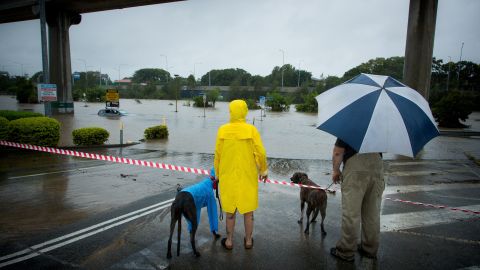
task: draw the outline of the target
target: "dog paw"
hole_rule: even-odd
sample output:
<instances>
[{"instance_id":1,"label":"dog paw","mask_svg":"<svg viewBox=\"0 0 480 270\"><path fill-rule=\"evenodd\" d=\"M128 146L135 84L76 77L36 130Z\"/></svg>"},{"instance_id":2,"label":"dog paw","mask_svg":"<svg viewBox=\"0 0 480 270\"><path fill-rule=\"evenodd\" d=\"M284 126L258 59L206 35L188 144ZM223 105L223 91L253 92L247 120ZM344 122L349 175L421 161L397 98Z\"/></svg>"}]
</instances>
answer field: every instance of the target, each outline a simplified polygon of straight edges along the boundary
<instances>
[{"instance_id":1,"label":"dog paw","mask_svg":"<svg viewBox=\"0 0 480 270\"><path fill-rule=\"evenodd\" d=\"M308 235L309 234L309 230L305 230L304 233Z\"/></svg>"},{"instance_id":2,"label":"dog paw","mask_svg":"<svg viewBox=\"0 0 480 270\"><path fill-rule=\"evenodd\" d=\"M202 255L198 252L196 252L194 253L195 257L199 257Z\"/></svg>"},{"instance_id":3,"label":"dog paw","mask_svg":"<svg viewBox=\"0 0 480 270\"><path fill-rule=\"evenodd\" d=\"M303 222L303 220L298 220L297 222L298 224L302 224Z\"/></svg>"},{"instance_id":4,"label":"dog paw","mask_svg":"<svg viewBox=\"0 0 480 270\"><path fill-rule=\"evenodd\" d=\"M326 236L327 234L324 230L322 233L323 236Z\"/></svg>"},{"instance_id":5,"label":"dog paw","mask_svg":"<svg viewBox=\"0 0 480 270\"><path fill-rule=\"evenodd\" d=\"M172 257L171 253L167 253L167 259L171 259Z\"/></svg>"}]
</instances>

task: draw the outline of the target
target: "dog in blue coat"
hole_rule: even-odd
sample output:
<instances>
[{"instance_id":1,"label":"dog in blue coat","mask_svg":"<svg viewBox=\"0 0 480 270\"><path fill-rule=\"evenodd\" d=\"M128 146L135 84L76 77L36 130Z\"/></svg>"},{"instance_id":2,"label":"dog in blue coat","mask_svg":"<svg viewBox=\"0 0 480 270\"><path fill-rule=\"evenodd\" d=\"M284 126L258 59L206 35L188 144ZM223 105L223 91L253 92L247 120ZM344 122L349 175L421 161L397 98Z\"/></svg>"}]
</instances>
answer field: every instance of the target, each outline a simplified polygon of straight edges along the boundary
<instances>
[{"instance_id":1,"label":"dog in blue coat","mask_svg":"<svg viewBox=\"0 0 480 270\"><path fill-rule=\"evenodd\" d=\"M217 207L214 192L214 187L216 190L216 185L214 173L214 169L212 168L210 177L206 177L200 182L196 184L180 190L172 203L171 210L171 215L170 234L168 242L167 255L168 260L172 257L171 252L172 237L176 222L178 221L178 230L177 253L178 257L180 253L181 223L181 219L182 215L186 218L190 235L190 241L195 256L199 258L200 254L196 249L195 242L195 236L199 222L200 224L201 209L206 207L207 209L209 219L210 229L216 240L221 236L217 234L218 229Z\"/></svg>"}]
</instances>

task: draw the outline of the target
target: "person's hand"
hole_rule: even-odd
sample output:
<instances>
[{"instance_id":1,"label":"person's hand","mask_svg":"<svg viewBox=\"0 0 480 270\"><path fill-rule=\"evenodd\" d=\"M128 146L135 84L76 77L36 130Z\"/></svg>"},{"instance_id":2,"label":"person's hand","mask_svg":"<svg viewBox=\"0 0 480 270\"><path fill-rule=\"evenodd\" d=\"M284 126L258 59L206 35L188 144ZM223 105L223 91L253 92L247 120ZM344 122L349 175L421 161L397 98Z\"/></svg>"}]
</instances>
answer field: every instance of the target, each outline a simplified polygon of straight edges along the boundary
<instances>
[{"instance_id":1,"label":"person's hand","mask_svg":"<svg viewBox=\"0 0 480 270\"><path fill-rule=\"evenodd\" d=\"M332 176L332 180L334 184L339 184L341 181L341 172L339 171L333 171Z\"/></svg>"},{"instance_id":2,"label":"person's hand","mask_svg":"<svg viewBox=\"0 0 480 270\"><path fill-rule=\"evenodd\" d=\"M260 179L263 180L264 184L268 178L268 175L263 175L265 176L260 176Z\"/></svg>"}]
</instances>

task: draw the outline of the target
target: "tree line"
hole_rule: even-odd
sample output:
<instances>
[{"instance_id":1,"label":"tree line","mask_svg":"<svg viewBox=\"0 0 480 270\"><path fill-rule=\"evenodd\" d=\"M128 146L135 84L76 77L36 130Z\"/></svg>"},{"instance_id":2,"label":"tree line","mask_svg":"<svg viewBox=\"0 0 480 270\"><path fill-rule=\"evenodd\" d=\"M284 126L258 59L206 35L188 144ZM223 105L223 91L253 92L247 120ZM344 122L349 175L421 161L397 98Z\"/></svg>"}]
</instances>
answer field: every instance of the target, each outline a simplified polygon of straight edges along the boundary
<instances>
[{"instance_id":1,"label":"tree line","mask_svg":"<svg viewBox=\"0 0 480 270\"><path fill-rule=\"evenodd\" d=\"M225 99L229 100L237 98L252 99L256 100L261 95L279 92L282 82L283 73L283 87L298 87L297 92L290 94L280 93L291 103L313 103L312 96L342 83L361 73L388 75L402 81L403 73L404 57L398 57L374 58L345 72L342 77L332 76L313 78L311 72L305 70L297 69L290 64L275 66L270 74L266 76L254 75L240 68L218 69L213 69L198 78L191 75L187 77L174 77L166 70L159 68L146 68L137 70L130 79L133 83L120 93L123 98L140 98L169 99L180 98L179 89L192 89L196 86L229 86L230 90ZM446 93L452 91L471 92L476 105L478 100L480 90L480 65L469 61L453 62L445 62L441 59L433 58L432 65L431 85L429 99L430 105L439 102ZM102 78L99 72L88 71L88 72L76 72L80 76L74 80L73 89L73 94L75 101L84 98L84 92L88 101L95 101L104 96L104 90L101 86L102 82L112 84L109 78ZM35 99L27 93L24 77L9 77L7 73L0 71L0 91L15 94L20 91L19 102L30 102ZM27 81L34 82L41 81L41 72L38 72ZM306 107L312 107L314 104L310 104ZM474 110L480 110L477 105ZM303 108L307 111L313 110Z\"/></svg>"}]
</instances>

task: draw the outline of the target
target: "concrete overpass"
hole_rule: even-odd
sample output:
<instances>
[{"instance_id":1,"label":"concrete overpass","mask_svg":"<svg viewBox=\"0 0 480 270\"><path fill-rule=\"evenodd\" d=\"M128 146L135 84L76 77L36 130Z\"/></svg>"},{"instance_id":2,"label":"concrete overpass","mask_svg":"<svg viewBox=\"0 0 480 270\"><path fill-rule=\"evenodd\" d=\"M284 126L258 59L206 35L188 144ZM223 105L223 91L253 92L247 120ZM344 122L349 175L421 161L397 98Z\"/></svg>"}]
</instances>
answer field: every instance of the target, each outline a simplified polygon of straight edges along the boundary
<instances>
[{"instance_id":1,"label":"concrete overpass","mask_svg":"<svg viewBox=\"0 0 480 270\"><path fill-rule=\"evenodd\" d=\"M41 3L45 5L46 21L48 25L48 73L49 83L53 83L57 85L57 102L52 103L48 111L54 114L59 113L74 113L72 92L71 63L69 37L69 29L71 25L75 25L81 23L81 14L85 13L118 9L140 6L180 1L182 0L111 0L107 1L91 0L78 0L74 1L68 0L2 0L0 3L0 23L7 23L28 20L39 19L42 12ZM46 48L43 53L45 58L47 50ZM47 62L46 57L44 62Z\"/></svg>"},{"instance_id":2,"label":"concrete overpass","mask_svg":"<svg viewBox=\"0 0 480 270\"><path fill-rule=\"evenodd\" d=\"M111 0L107 1L91 0L1 0L0 5L0 23L37 19L40 17L40 3L45 3L46 16L49 32L49 82L57 84L58 94L57 108L53 108L53 113L73 113L73 106L71 76L71 67L69 37L69 26L81 23L81 14L84 13L109 10L179 1L180 0ZM404 82L421 93L427 99L429 90L435 29L438 0L410 0L404 70Z\"/></svg>"}]
</instances>

